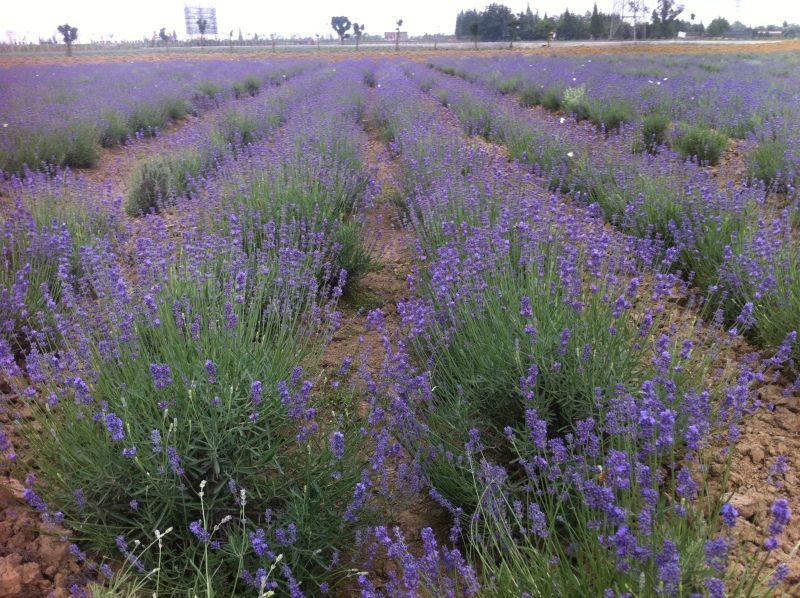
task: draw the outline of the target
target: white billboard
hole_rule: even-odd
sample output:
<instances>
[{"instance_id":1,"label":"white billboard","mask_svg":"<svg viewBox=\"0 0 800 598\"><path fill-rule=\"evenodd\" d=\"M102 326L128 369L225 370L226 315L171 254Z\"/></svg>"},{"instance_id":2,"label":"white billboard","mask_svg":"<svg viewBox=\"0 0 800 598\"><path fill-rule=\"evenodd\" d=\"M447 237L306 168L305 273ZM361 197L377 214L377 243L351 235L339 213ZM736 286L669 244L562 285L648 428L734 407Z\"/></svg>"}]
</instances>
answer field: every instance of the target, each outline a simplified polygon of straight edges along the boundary
<instances>
[{"instance_id":1,"label":"white billboard","mask_svg":"<svg viewBox=\"0 0 800 598\"><path fill-rule=\"evenodd\" d=\"M216 9L215 7L184 6L186 30L187 35L199 35L200 31L198 24L198 20L205 19L206 23L205 35L216 35L218 32L217 28Z\"/></svg>"}]
</instances>

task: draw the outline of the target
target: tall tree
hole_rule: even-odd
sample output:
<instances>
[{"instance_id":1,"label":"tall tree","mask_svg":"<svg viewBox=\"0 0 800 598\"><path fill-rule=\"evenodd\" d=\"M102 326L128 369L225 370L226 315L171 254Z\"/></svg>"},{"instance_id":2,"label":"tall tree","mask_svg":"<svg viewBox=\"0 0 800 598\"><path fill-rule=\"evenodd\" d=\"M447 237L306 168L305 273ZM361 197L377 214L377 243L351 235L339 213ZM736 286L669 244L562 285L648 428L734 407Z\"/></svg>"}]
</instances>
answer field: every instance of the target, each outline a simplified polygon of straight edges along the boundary
<instances>
[{"instance_id":1,"label":"tall tree","mask_svg":"<svg viewBox=\"0 0 800 598\"><path fill-rule=\"evenodd\" d=\"M646 16L648 10L649 10L642 0L628 0L628 7L633 15L633 33L634 41L636 41L637 35L637 25L639 21L639 15ZM646 28L646 21L645 26Z\"/></svg>"},{"instance_id":2,"label":"tall tree","mask_svg":"<svg viewBox=\"0 0 800 598\"><path fill-rule=\"evenodd\" d=\"M364 35L365 25L357 23L353 23L353 28L354 32L353 36L356 41L356 49L358 49L359 43L363 35Z\"/></svg>"},{"instance_id":3,"label":"tall tree","mask_svg":"<svg viewBox=\"0 0 800 598\"><path fill-rule=\"evenodd\" d=\"M398 19L396 22L396 29L395 46L395 50L398 51L399 49L400 34L400 30L403 24L403 19Z\"/></svg>"},{"instance_id":4,"label":"tall tree","mask_svg":"<svg viewBox=\"0 0 800 598\"><path fill-rule=\"evenodd\" d=\"M459 39L467 38L472 36L472 23L479 21L480 17L479 13L475 9L460 12L457 18L456 25L456 37Z\"/></svg>"},{"instance_id":5,"label":"tall tree","mask_svg":"<svg viewBox=\"0 0 800 598\"><path fill-rule=\"evenodd\" d=\"M510 31L510 26L515 17L512 12L507 6L500 4L492 3L481 13L480 26L481 41L499 41L509 39Z\"/></svg>"},{"instance_id":6,"label":"tall tree","mask_svg":"<svg viewBox=\"0 0 800 598\"><path fill-rule=\"evenodd\" d=\"M711 37L722 37L731 30L731 25L725 18L719 17L711 21L709 25L706 29L707 35Z\"/></svg>"},{"instance_id":7,"label":"tall tree","mask_svg":"<svg viewBox=\"0 0 800 598\"><path fill-rule=\"evenodd\" d=\"M67 23L64 24L59 26L58 25L57 30L62 34L63 40L66 46L66 52L67 56L71 56L71 49L73 42L77 40L78 34L78 30L76 27L72 27Z\"/></svg>"},{"instance_id":8,"label":"tall tree","mask_svg":"<svg viewBox=\"0 0 800 598\"><path fill-rule=\"evenodd\" d=\"M657 27L659 35L663 38L674 37L676 32L676 19L684 11L684 5L676 5L676 0L658 0L656 9L654 11L654 21L653 25Z\"/></svg>"},{"instance_id":9,"label":"tall tree","mask_svg":"<svg viewBox=\"0 0 800 598\"><path fill-rule=\"evenodd\" d=\"M200 35L200 42L201 50L204 46L204 34L207 29L208 23L205 18L200 18L196 21Z\"/></svg>"},{"instance_id":10,"label":"tall tree","mask_svg":"<svg viewBox=\"0 0 800 598\"><path fill-rule=\"evenodd\" d=\"M169 36L166 32L166 27L161 27L158 33L161 42L165 45L169 40Z\"/></svg>"},{"instance_id":11,"label":"tall tree","mask_svg":"<svg viewBox=\"0 0 800 598\"><path fill-rule=\"evenodd\" d=\"M597 4L595 1L593 8L592 14L590 20L590 33L593 38L597 39L601 37L603 33L603 25L602 20L598 11Z\"/></svg>"},{"instance_id":12,"label":"tall tree","mask_svg":"<svg viewBox=\"0 0 800 598\"><path fill-rule=\"evenodd\" d=\"M513 49L513 43L518 39L522 24L520 17L513 17L509 25L509 49Z\"/></svg>"},{"instance_id":13,"label":"tall tree","mask_svg":"<svg viewBox=\"0 0 800 598\"><path fill-rule=\"evenodd\" d=\"M344 16L335 16L331 18L331 25L334 30L340 38L340 43L343 44L344 40L348 35L347 33L351 27L351 23L348 17Z\"/></svg>"},{"instance_id":14,"label":"tall tree","mask_svg":"<svg viewBox=\"0 0 800 598\"><path fill-rule=\"evenodd\" d=\"M478 20L474 20L469 25L469 32L473 39L474 43L474 49L477 50L480 30L480 25Z\"/></svg>"}]
</instances>

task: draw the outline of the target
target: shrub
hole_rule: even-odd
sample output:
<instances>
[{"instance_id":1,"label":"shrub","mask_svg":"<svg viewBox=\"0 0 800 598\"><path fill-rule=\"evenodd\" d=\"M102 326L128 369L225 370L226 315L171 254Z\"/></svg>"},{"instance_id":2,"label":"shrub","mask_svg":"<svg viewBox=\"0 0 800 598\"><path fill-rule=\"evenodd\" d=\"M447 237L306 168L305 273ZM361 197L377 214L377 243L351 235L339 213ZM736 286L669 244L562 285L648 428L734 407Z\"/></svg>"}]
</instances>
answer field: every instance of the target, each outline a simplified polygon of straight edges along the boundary
<instances>
[{"instance_id":1,"label":"shrub","mask_svg":"<svg viewBox=\"0 0 800 598\"><path fill-rule=\"evenodd\" d=\"M431 77L426 77L421 79L420 80L419 85L421 90L426 93L430 92L436 84L436 80Z\"/></svg>"},{"instance_id":2,"label":"shrub","mask_svg":"<svg viewBox=\"0 0 800 598\"><path fill-rule=\"evenodd\" d=\"M434 90L433 94L442 106L446 108L450 106L449 94L447 90L442 88Z\"/></svg>"},{"instance_id":3,"label":"shrub","mask_svg":"<svg viewBox=\"0 0 800 598\"><path fill-rule=\"evenodd\" d=\"M334 250L335 254L333 272L338 273L343 269L346 273L344 288L346 294L351 294L353 289L357 287L360 280L368 273L374 269L376 265L369 248L364 241L364 229L363 224L355 220L340 223L334 235Z\"/></svg>"},{"instance_id":4,"label":"shrub","mask_svg":"<svg viewBox=\"0 0 800 598\"><path fill-rule=\"evenodd\" d=\"M563 93L561 104L564 111L570 114L578 121L588 119L590 115L590 106L586 94L584 86L566 88Z\"/></svg>"},{"instance_id":5,"label":"shrub","mask_svg":"<svg viewBox=\"0 0 800 598\"><path fill-rule=\"evenodd\" d=\"M159 102L159 109L162 113L164 117L163 125L169 120L175 122L183 120L187 116L189 109L187 102L181 98L169 98Z\"/></svg>"},{"instance_id":6,"label":"shrub","mask_svg":"<svg viewBox=\"0 0 800 598\"><path fill-rule=\"evenodd\" d=\"M260 568L268 569L280 553L287 568L277 567L273 578L285 589L297 579L310 593L322 582L337 579L330 567L336 551L352 545L355 522L361 518L357 484L369 482L361 474L366 459L358 449L358 420L345 401L318 402L297 363L314 363L330 335L332 304L323 298L330 293L313 282L324 249L297 230L297 246L276 235L260 254L244 260L226 239L206 239L204 256L195 255L178 263L157 292L124 308L111 297L101 297L98 311L114 311L128 325L90 338L69 350L82 352L69 381L47 367L46 357L38 361L49 391L61 401L31 401L34 419L22 429L36 452L39 481L25 495L43 511L57 512L87 549L104 554L122 553L122 558L148 572L159 565L159 577L150 579L151 589L164 596L232 592ZM161 548L141 552L133 542L148 542L155 530L169 530ZM78 361L89 361L84 372Z\"/></svg>"},{"instance_id":7,"label":"shrub","mask_svg":"<svg viewBox=\"0 0 800 598\"><path fill-rule=\"evenodd\" d=\"M173 179L173 172L169 161L160 157L155 157L138 164L131 176L128 197L126 205L126 212L130 215L134 216L147 213L155 209L172 195Z\"/></svg>"},{"instance_id":8,"label":"shrub","mask_svg":"<svg viewBox=\"0 0 800 598\"><path fill-rule=\"evenodd\" d=\"M641 143L645 150L653 154L657 152L659 148L665 145L667 141L667 134L670 122L669 117L661 113L654 113L645 117L642 123L642 134Z\"/></svg>"},{"instance_id":9,"label":"shrub","mask_svg":"<svg viewBox=\"0 0 800 598\"><path fill-rule=\"evenodd\" d=\"M557 110L561 108L563 91L557 88L547 88L542 94L541 101L541 105L546 108L552 110Z\"/></svg>"},{"instance_id":10,"label":"shrub","mask_svg":"<svg viewBox=\"0 0 800 598\"><path fill-rule=\"evenodd\" d=\"M52 319L54 306L59 297L65 276L61 266L69 261L72 249L69 231L59 224L51 222L39 225L30 213L25 213L20 206L15 217L4 222L0 242L0 253L5 265L0 271L0 280L3 290L0 294L0 317L3 323L3 331L0 342L7 342L13 354L20 355L29 348L33 331L38 331L38 337L43 345L49 345L55 333Z\"/></svg>"},{"instance_id":11,"label":"shrub","mask_svg":"<svg viewBox=\"0 0 800 598\"><path fill-rule=\"evenodd\" d=\"M164 126L166 121L164 113L156 106L145 104L141 104L135 108L131 113L128 120L130 130L136 133L141 133L146 136L153 136L156 130Z\"/></svg>"},{"instance_id":12,"label":"shrub","mask_svg":"<svg viewBox=\"0 0 800 598\"><path fill-rule=\"evenodd\" d=\"M539 105L542 103L543 95L540 87L529 85L523 88L520 97L520 104L525 107L531 107Z\"/></svg>"},{"instance_id":13,"label":"shrub","mask_svg":"<svg viewBox=\"0 0 800 598\"><path fill-rule=\"evenodd\" d=\"M522 80L520 76L515 76L504 79L499 82L496 87L498 92L503 95L509 95L514 94L518 92L522 85Z\"/></svg>"},{"instance_id":14,"label":"shrub","mask_svg":"<svg viewBox=\"0 0 800 598\"><path fill-rule=\"evenodd\" d=\"M749 183L762 182L770 190L781 193L787 192L789 186L795 186L793 173L789 172L791 168L787 156L789 146L784 141L768 140L760 143L747 157L747 171Z\"/></svg>"},{"instance_id":15,"label":"shrub","mask_svg":"<svg viewBox=\"0 0 800 598\"><path fill-rule=\"evenodd\" d=\"M89 168L95 166L99 158L100 150L97 131L94 126L86 124L72 125L66 132L58 135L56 143L62 147L53 151L59 152L57 160L53 163L63 166L82 168Z\"/></svg>"},{"instance_id":16,"label":"shrub","mask_svg":"<svg viewBox=\"0 0 800 598\"><path fill-rule=\"evenodd\" d=\"M248 95L254 98L259 92L261 87L261 83L257 77L253 76L248 76L242 81L234 83L233 88L234 95L237 100Z\"/></svg>"},{"instance_id":17,"label":"shrub","mask_svg":"<svg viewBox=\"0 0 800 598\"><path fill-rule=\"evenodd\" d=\"M673 145L683 159L691 158L696 160L702 165L714 165L718 164L722 154L726 149L728 141L724 135L700 125L684 127L674 140Z\"/></svg>"},{"instance_id":18,"label":"shrub","mask_svg":"<svg viewBox=\"0 0 800 598\"><path fill-rule=\"evenodd\" d=\"M165 203L176 197L184 196L191 191L191 183L200 177L205 171L204 164L205 160L196 150L185 150L181 153L169 156L157 156L139 163L131 175L128 195L125 207L127 213L132 216L145 214L153 210L157 210Z\"/></svg>"},{"instance_id":19,"label":"shrub","mask_svg":"<svg viewBox=\"0 0 800 598\"><path fill-rule=\"evenodd\" d=\"M128 120L124 115L118 112L107 111L102 113L100 119L101 127L100 142L103 147L113 147L124 144L127 140L131 132Z\"/></svg>"},{"instance_id":20,"label":"shrub","mask_svg":"<svg viewBox=\"0 0 800 598\"><path fill-rule=\"evenodd\" d=\"M451 101L451 105L462 127L469 136L480 136L491 141L494 125L494 121L492 112L488 105L478 100L475 100L465 94L461 94L456 101Z\"/></svg>"},{"instance_id":21,"label":"shrub","mask_svg":"<svg viewBox=\"0 0 800 598\"><path fill-rule=\"evenodd\" d=\"M504 127L501 133L503 140L512 158L534 167L535 172L546 180L549 189L567 191L569 187L570 172L575 168L576 159L570 156L571 149L565 143L556 138L543 139L530 130L512 125Z\"/></svg>"},{"instance_id":22,"label":"shrub","mask_svg":"<svg viewBox=\"0 0 800 598\"><path fill-rule=\"evenodd\" d=\"M589 108L589 113L588 117L597 128L609 132L617 130L625 123L633 122L634 114L632 107L627 102L609 99L605 101L597 101L592 103Z\"/></svg>"},{"instance_id":23,"label":"shrub","mask_svg":"<svg viewBox=\"0 0 800 598\"><path fill-rule=\"evenodd\" d=\"M377 80L373 69L366 69L363 73L363 80L364 84L371 88L375 87L377 83Z\"/></svg>"},{"instance_id":24,"label":"shrub","mask_svg":"<svg viewBox=\"0 0 800 598\"><path fill-rule=\"evenodd\" d=\"M228 146L234 150L243 145L247 145L254 142L261 132L258 120L253 114L244 112L236 109L228 109L219 121L215 128L214 133L220 143L224 146Z\"/></svg>"},{"instance_id":25,"label":"shrub","mask_svg":"<svg viewBox=\"0 0 800 598\"><path fill-rule=\"evenodd\" d=\"M220 85L210 82L202 82L197 85L195 95L195 99L202 106L218 107L224 90Z\"/></svg>"}]
</instances>

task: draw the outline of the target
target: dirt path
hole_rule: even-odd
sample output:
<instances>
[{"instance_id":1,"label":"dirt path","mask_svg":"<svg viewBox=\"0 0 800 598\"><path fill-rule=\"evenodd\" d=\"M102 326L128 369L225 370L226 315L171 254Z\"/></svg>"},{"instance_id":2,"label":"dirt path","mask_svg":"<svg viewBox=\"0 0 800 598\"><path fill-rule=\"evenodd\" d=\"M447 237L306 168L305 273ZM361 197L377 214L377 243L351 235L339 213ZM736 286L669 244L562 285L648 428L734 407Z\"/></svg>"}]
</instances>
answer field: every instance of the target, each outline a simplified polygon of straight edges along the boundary
<instances>
[{"instance_id":1,"label":"dirt path","mask_svg":"<svg viewBox=\"0 0 800 598\"><path fill-rule=\"evenodd\" d=\"M344 298L340 304L343 314L342 324L323 354L321 364L325 371L337 371L345 358L351 358L363 368L376 380L380 378L387 354L385 344L387 339L394 347L401 338L400 320L396 305L408 295L408 279L412 272L414 258L412 254L413 232L404 228L393 200L401 191L401 169L371 124L367 122L368 141L366 163L380 189L380 193L363 212L367 243L376 267L363 277L350 297ZM392 506L393 512L385 525L400 527L408 544L413 553L422 554L421 529L431 526L440 538L444 538L452 522L446 512L430 498L418 495L409 502L402 501ZM396 566L389 560L378 560L371 569L371 581L379 589L383 588L388 571ZM368 312L379 308L383 314L383 332L368 324ZM360 591L354 587L348 590L348 596L361 596ZM367 406L363 403L362 408L366 414ZM375 96L370 89L370 99Z\"/></svg>"}]
</instances>

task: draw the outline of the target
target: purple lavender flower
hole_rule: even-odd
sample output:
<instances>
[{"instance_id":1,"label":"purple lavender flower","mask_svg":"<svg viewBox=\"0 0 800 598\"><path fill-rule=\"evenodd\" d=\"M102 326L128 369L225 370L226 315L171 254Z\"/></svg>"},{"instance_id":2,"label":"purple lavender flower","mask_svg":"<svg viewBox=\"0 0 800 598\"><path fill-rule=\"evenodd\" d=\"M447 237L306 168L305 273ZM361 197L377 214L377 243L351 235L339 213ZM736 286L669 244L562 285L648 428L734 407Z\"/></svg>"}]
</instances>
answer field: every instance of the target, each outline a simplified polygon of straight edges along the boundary
<instances>
[{"instance_id":1,"label":"purple lavender flower","mask_svg":"<svg viewBox=\"0 0 800 598\"><path fill-rule=\"evenodd\" d=\"M209 384L215 384L217 380L217 369L216 365L211 359L205 361L205 369L207 373L207 379Z\"/></svg>"},{"instance_id":2,"label":"purple lavender flower","mask_svg":"<svg viewBox=\"0 0 800 598\"><path fill-rule=\"evenodd\" d=\"M777 547L777 536L784 532L785 526L789 523L791 516L791 512L787 499L778 499L773 504L771 508L772 518L768 530L770 536L765 543L768 550L772 550Z\"/></svg>"},{"instance_id":3,"label":"purple lavender flower","mask_svg":"<svg viewBox=\"0 0 800 598\"><path fill-rule=\"evenodd\" d=\"M656 557L656 564L658 568L658 578L663 584L664 591L669 594L674 595L678 593L681 579L681 570L679 556L677 548L673 542L665 539L662 550Z\"/></svg>"},{"instance_id":4,"label":"purple lavender flower","mask_svg":"<svg viewBox=\"0 0 800 598\"><path fill-rule=\"evenodd\" d=\"M260 405L262 402L262 385L261 381L256 380L251 384L250 395L251 400L254 405Z\"/></svg>"},{"instance_id":5,"label":"purple lavender flower","mask_svg":"<svg viewBox=\"0 0 800 598\"><path fill-rule=\"evenodd\" d=\"M330 449L333 454L335 459L339 460L344 456L345 450L345 438L342 432L337 431L331 434L330 441Z\"/></svg>"},{"instance_id":6,"label":"purple lavender flower","mask_svg":"<svg viewBox=\"0 0 800 598\"><path fill-rule=\"evenodd\" d=\"M269 545L266 541L266 535L264 529L259 528L249 534L249 539L252 550L259 557L268 556L268 558L273 559L274 555L270 549Z\"/></svg>"},{"instance_id":7,"label":"purple lavender flower","mask_svg":"<svg viewBox=\"0 0 800 598\"><path fill-rule=\"evenodd\" d=\"M75 559L79 562L86 560L86 554L74 543L69 545L68 550L71 555L75 557Z\"/></svg>"},{"instance_id":8,"label":"purple lavender flower","mask_svg":"<svg viewBox=\"0 0 800 598\"><path fill-rule=\"evenodd\" d=\"M709 598L725 598L725 585L723 580L719 578L707 578L704 583L707 590Z\"/></svg>"},{"instance_id":9,"label":"purple lavender flower","mask_svg":"<svg viewBox=\"0 0 800 598\"><path fill-rule=\"evenodd\" d=\"M297 529L295 523L291 523L285 528L277 528L275 531L275 536L279 544L283 546L292 546L297 540Z\"/></svg>"},{"instance_id":10,"label":"purple lavender flower","mask_svg":"<svg viewBox=\"0 0 800 598\"><path fill-rule=\"evenodd\" d=\"M30 488L25 488L23 492L23 497L26 502L32 507L39 511L43 512L47 511L48 505L35 491Z\"/></svg>"},{"instance_id":11,"label":"purple lavender flower","mask_svg":"<svg viewBox=\"0 0 800 598\"><path fill-rule=\"evenodd\" d=\"M715 538L707 541L704 546L706 564L720 573L724 573L727 568L727 563L729 546L728 541L724 538Z\"/></svg>"},{"instance_id":12,"label":"purple lavender flower","mask_svg":"<svg viewBox=\"0 0 800 598\"><path fill-rule=\"evenodd\" d=\"M152 363L150 366L150 370L154 383L156 389L162 389L172 384L173 380L171 376L171 367L167 364L158 364Z\"/></svg>"},{"instance_id":13,"label":"purple lavender flower","mask_svg":"<svg viewBox=\"0 0 800 598\"><path fill-rule=\"evenodd\" d=\"M520 302L520 315L524 318L530 318L533 314L531 304L530 297L526 295L521 297Z\"/></svg>"},{"instance_id":14,"label":"purple lavender flower","mask_svg":"<svg viewBox=\"0 0 800 598\"><path fill-rule=\"evenodd\" d=\"M162 440L160 431L158 429L154 429L150 431L150 436L152 448L152 452L157 454L162 452Z\"/></svg>"},{"instance_id":15,"label":"purple lavender flower","mask_svg":"<svg viewBox=\"0 0 800 598\"><path fill-rule=\"evenodd\" d=\"M731 504L726 502L722 505L721 512L723 518L723 522L726 526L731 527L735 526L739 514L737 509Z\"/></svg>"},{"instance_id":16,"label":"purple lavender flower","mask_svg":"<svg viewBox=\"0 0 800 598\"><path fill-rule=\"evenodd\" d=\"M172 447L167 447L167 455L171 470L174 474L179 476L184 474L184 470L181 464L181 458L176 448Z\"/></svg>"},{"instance_id":17,"label":"purple lavender flower","mask_svg":"<svg viewBox=\"0 0 800 598\"><path fill-rule=\"evenodd\" d=\"M107 431L111 434L112 440L121 440L125 438L123 423L121 419L113 413L109 413L105 415L105 423Z\"/></svg>"},{"instance_id":18,"label":"purple lavender flower","mask_svg":"<svg viewBox=\"0 0 800 598\"><path fill-rule=\"evenodd\" d=\"M189 528L192 534L203 544L207 544L210 542L211 536L209 532L204 528L201 521L197 520L190 523Z\"/></svg>"}]
</instances>

